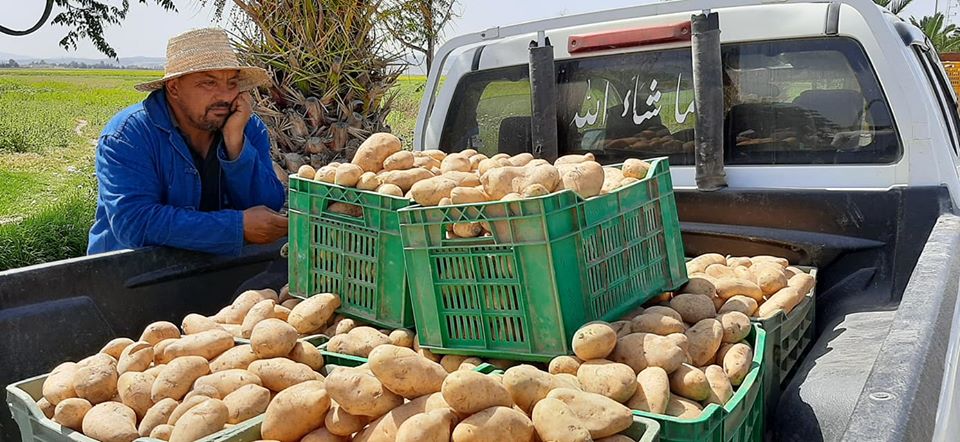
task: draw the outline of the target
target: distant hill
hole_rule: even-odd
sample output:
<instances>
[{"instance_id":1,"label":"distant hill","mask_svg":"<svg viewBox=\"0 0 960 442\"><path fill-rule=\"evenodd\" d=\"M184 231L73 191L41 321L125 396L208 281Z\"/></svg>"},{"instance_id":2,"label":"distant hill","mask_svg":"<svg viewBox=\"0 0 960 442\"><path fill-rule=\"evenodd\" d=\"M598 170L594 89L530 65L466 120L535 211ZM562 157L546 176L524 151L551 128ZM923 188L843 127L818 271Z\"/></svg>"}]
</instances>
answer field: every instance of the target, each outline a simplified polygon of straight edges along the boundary
<instances>
[{"instance_id":1,"label":"distant hill","mask_svg":"<svg viewBox=\"0 0 960 442\"><path fill-rule=\"evenodd\" d=\"M163 69L165 62L165 58L161 57L147 57L143 56L121 57L118 60L106 58L92 59L94 58L66 57L42 58L27 56L19 54L0 52L0 61L5 61L12 59L22 65L26 65L42 61L47 64L56 65L68 65L72 63L91 65L95 65L104 64L109 66L122 67L133 66L150 69Z\"/></svg>"}]
</instances>

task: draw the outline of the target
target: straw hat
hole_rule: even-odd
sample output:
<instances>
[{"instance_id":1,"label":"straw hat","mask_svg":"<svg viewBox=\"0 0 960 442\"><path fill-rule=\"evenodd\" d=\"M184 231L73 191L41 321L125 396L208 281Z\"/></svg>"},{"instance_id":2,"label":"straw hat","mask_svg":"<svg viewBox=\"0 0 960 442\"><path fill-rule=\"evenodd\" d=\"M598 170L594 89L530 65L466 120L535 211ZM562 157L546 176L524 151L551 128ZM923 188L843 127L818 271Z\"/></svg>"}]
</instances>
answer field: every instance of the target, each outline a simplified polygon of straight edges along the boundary
<instances>
[{"instance_id":1,"label":"straw hat","mask_svg":"<svg viewBox=\"0 0 960 442\"><path fill-rule=\"evenodd\" d=\"M204 28L186 32L170 39L167 48L165 75L161 79L136 85L135 89L144 92L148 92L162 88L164 83L168 80L192 73L222 70L239 70L239 89L244 91L271 83L267 73L263 68L248 66L241 66L224 30L216 28Z\"/></svg>"}]
</instances>

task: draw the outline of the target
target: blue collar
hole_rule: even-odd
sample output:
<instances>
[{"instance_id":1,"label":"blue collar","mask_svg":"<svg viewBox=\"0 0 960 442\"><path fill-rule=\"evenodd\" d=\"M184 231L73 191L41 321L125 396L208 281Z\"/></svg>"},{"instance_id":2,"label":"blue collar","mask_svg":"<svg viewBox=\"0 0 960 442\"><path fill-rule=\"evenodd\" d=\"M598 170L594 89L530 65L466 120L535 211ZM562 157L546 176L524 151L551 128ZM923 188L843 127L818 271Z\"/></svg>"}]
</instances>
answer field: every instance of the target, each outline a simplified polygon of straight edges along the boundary
<instances>
[{"instance_id":1,"label":"blue collar","mask_svg":"<svg viewBox=\"0 0 960 442\"><path fill-rule=\"evenodd\" d=\"M187 145L183 137L175 126L165 94L165 90L162 88L151 93L143 102L143 106L149 119L153 126L167 133L167 136L170 143L179 154L192 165L194 164L193 154L191 150Z\"/></svg>"}]
</instances>

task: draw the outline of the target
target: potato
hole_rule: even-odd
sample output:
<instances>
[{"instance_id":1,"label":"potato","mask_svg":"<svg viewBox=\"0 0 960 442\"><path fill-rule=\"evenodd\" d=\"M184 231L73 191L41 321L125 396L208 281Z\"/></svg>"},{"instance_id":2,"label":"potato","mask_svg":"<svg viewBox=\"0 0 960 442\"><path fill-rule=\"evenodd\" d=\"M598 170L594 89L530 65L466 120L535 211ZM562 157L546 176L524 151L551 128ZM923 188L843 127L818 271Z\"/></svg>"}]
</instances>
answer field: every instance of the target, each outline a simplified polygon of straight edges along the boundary
<instances>
[{"instance_id":1,"label":"potato","mask_svg":"<svg viewBox=\"0 0 960 442\"><path fill-rule=\"evenodd\" d=\"M422 205L427 206L437 206L442 198L449 197L453 189L457 187L457 183L442 176L436 177L420 181L414 184L410 190L413 200Z\"/></svg>"},{"instance_id":2,"label":"potato","mask_svg":"<svg viewBox=\"0 0 960 442\"><path fill-rule=\"evenodd\" d=\"M709 276L716 278L732 278L736 277L734 269L729 267L724 264L711 264L705 269L705 273Z\"/></svg>"},{"instance_id":3,"label":"potato","mask_svg":"<svg viewBox=\"0 0 960 442\"><path fill-rule=\"evenodd\" d=\"M556 379L550 374L542 371L530 365L518 365L505 370L501 383L508 391L513 402L528 415L533 409L536 403L545 397L556 385Z\"/></svg>"},{"instance_id":4,"label":"potato","mask_svg":"<svg viewBox=\"0 0 960 442\"><path fill-rule=\"evenodd\" d=\"M383 184L379 176L378 176L373 172L364 172L359 178L355 187L360 190L370 191L374 191L378 188Z\"/></svg>"},{"instance_id":5,"label":"potato","mask_svg":"<svg viewBox=\"0 0 960 442\"><path fill-rule=\"evenodd\" d=\"M659 367L652 366L646 368L639 373L636 378L637 382L637 391L625 404L633 410L639 410L659 414L664 414L671 395L670 392L670 379L666 371Z\"/></svg>"},{"instance_id":6,"label":"potato","mask_svg":"<svg viewBox=\"0 0 960 442\"><path fill-rule=\"evenodd\" d=\"M314 178L315 181L322 182L330 184L334 184L336 175L336 168L328 166L320 167L316 172Z\"/></svg>"},{"instance_id":7,"label":"potato","mask_svg":"<svg viewBox=\"0 0 960 442\"><path fill-rule=\"evenodd\" d=\"M153 383L155 382L155 376L140 372L127 372L120 376L117 382L118 393L121 401L135 411L138 419L142 418L146 413L154 404L151 393Z\"/></svg>"},{"instance_id":8,"label":"potato","mask_svg":"<svg viewBox=\"0 0 960 442\"><path fill-rule=\"evenodd\" d=\"M123 349L135 342L131 339L127 338L115 338L107 343L99 352L107 354L111 356L115 359L119 360Z\"/></svg>"},{"instance_id":9,"label":"potato","mask_svg":"<svg viewBox=\"0 0 960 442\"><path fill-rule=\"evenodd\" d=\"M570 154L563 156L559 157L554 163L555 165L568 164L573 164L586 162L591 161L595 161L595 157L593 153L582 154L584 155L574 154Z\"/></svg>"},{"instance_id":10,"label":"potato","mask_svg":"<svg viewBox=\"0 0 960 442\"><path fill-rule=\"evenodd\" d=\"M416 183L423 180L433 178L434 174L428 169L419 167L407 170L389 171L379 176L384 185L389 184L394 185L400 189L402 193L408 192L412 187Z\"/></svg>"},{"instance_id":11,"label":"potato","mask_svg":"<svg viewBox=\"0 0 960 442\"><path fill-rule=\"evenodd\" d=\"M266 410L271 398L271 391L259 385L253 384L248 384L240 387L224 396L223 401L228 411L228 417L227 422L231 424L236 424L264 413Z\"/></svg>"},{"instance_id":12,"label":"potato","mask_svg":"<svg viewBox=\"0 0 960 442\"><path fill-rule=\"evenodd\" d=\"M58 405L61 400L78 397L74 387L74 378L78 368L76 363L72 362L66 362L59 365L47 376L42 385L42 396L52 405Z\"/></svg>"},{"instance_id":13,"label":"potato","mask_svg":"<svg viewBox=\"0 0 960 442\"><path fill-rule=\"evenodd\" d=\"M756 300L750 297L742 295L736 295L726 300L723 305L718 311L718 314L722 314L730 312L739 312L751 317L759 306Z\"/></svg>"},{"instance_id":14,"label":"potato","mask_svg":"<svg viewBox=\"0 0 960 442\"><path fill-rule=\"evenodd\" d=\"M45 417L49 419L53 418L55 414L55 409L56 407L44 398L40 398L37 402L37 406Z\"/></svg>"},{"instance_id":15,"label":"potato","mask_svg":"<svg viewBox=\"0 0 960 442\"><path fill-rule=\"evenodd\" d=\"M181 400L191 388L198 378L209 373L209 366L206 360L199 356L186 356L175 359L167 364L157 377L151 389L151 398L155 403L165 398L172 398L176 400Z\"/></svg>"},{"instance_id":16,"label":"potato","mask_svg":"<svg viewBox=\"0 0 960 442\"><path fill-rule=\"evenodd\" d=\"M289 314L291 310L287 308L280 305L274 305L273 316L274 317L283 321L287 321Z\"/></svg>"},{"instance_id":17,"label":"potato","mask_svg":"<svg viewBox=\"0 0 960 442\"><path fill-rule=\"evenodd\" d=\"M621 432L632 426L633 420L631 411L623 405L602 395L563 388L553 389L546 398L556 399L567 405L574 415L578 418L581 425L588 430L592 438L596 439L613 435Z\"/></svg>"},{"instance_id":18,"label":"potato","mask_svg":"<svg viewBox=\"0 0 960 442\"><path fill-rule=\"evenodd\" d=\"M756 266L751 268L756 276L757 280L757 284L761 289L764 296L769 296L775 293L781 289L787 286L787 280L781 268L774 266L774 268Z\"/></svg>"},{"instance_id":19,"label":"potato","mask_svg":"<svg viewBox=\"0 0 960 442\"><path fill-rule=\"evenodd\" d=\"M578 357L568 356L561 355L554 358L550 361L548 369L550 374L557 374L564 373L576 375L579 368L582 362Z\"/></svg>"},{"instance_id":20,"label":"potato","mask_svg":"<svg viewBox=\"0 0 960 442\"><path fill-rule=\"evenodd\" d=\"M554 379L554 388L569 388L583 391L582 390L582 386L580 385L576 375L565 373L560 373L558 374L552 375Z\"/></svg>"},{"instance_id":21,"label":"potato","mask_svg":"<svg viewBox=\"0 0 960 442\"><path fill-rule=\"evenodd\" d=\"M179 404L177 401L171 398L165 398L151 406L145 414L139 424L138 431L141 437L148 437L156 427L167 423L170 417Z\"/></svg>"},{"instance_id":22,"label":"potato","mask_svg":"<svg viewBox=\"0 0 960 442\"><path fill-rule=\"evenodd\" d=\"M621 321L617 321L610 323L611 328L617 333L617 338L624 336L628 334L632 333L632 323L628 320L623 320Z\"/></svg>"},{"instance_id":23,"label":"potato","mask_svg":"<svg viewBox=\"0 0 960 442\"><path fill-rule=\"evenodd\" d=\"M324 364L323 356L318 348L308 342L298 341L294 346L290 353L286 357L291 360L308 366L315 371L318 371L323 368Z\"/></svg>"},{"instance_id":24,"label":"potato","mask_svg":"<svg viewBox=\"0 0 960 442\"><path fill-rule=\"evenodd\" d=\"M671 392L695 401L702 401L707 399L710 394L710 386L703 371L696 367L685 363L681 365L678 369L669 375L670 385Z\"/></svg>"},{"instance_id":25,"label":"potato","mask_svg":"<svg viewBox=\"0 0 960 442\"><path fill-rule=\"evenodd\" d=\"M150 433L148 437L160 440L169 441L172 431L174 427L168 424L157 425Z\"/></svg>"},{"instance_id":26,"label":"potato","mask_svg":"<svg viewBox=\"0 0 960 442\"><path fill-rule=\"evenodd\" d=\"M408 419L398 427L396 438L396 442L446 442L450 441L453 429L458 422L457 417L451 409L440 409L415 415Z\"/></svg>"},{"instance_id":27,"label":"potato","mask_svg":"<svg viewBox=\"0 0 960 442\"><path fill-rule=\"evenodd\" d=\"M202 395L194 395L186 398L177 405L174 409L166 423L172 426L176 424L179 419L188 411L192 408L210 399L217 399Z\"/></svg>"},{"instance_id":28,"label":"potato","mask_svg":"<svg viewBox=\"0 0 960 442\"><path fill-rule=\"evenodd\" d=\"M746 280L733 278L718 279L716 285L718 296L725 300L737 295L744 295L750 297L759 302L763 300L763 292L757 284Z\"/></svg>"},{"instance_id":29,"label":"potato","mask_svg":"<svg viewBox=\"0 0 960 442\"><path fill-rule=\"evenodd\" d=\"M415 153L414 163L414 167L427 169L440 168L442 160L438 160L434 158L427 156L418 156L417 157Z\"/></svg>"},{"instance_id":30,"label":"potato","mask_svg":"<svg viewBox=\"0 0 960 442\"><path fill-rule=\"evenodd\" d=\"M442 384L441 391L443 398L450 406L455 411L461 414L473 414L485 409L496 406L512 407L514 404L510 393L500 382L492 377L473 371L455 371L447 376Z\"/></svg>"},{"instance_id":31,"label":"potato","mask_svg":"<svg viewBox=\"0 0 960 442\"><path fill-rule=\"evenodd\" d=\"M252 307L244 318L241 325L241 333L243 338L249 339L255 326L260 322L271 318L275 318L274 312L276 305L275 301L267 299L259 302Z\"/></svg>"},{"instance_id":32,"label":"potato","mask_svg":"<svg viewBox=\"0 0 960 442\"><path fill-rule=\"evenodd\" d=\"M293 326L296 332L302 334L310 334L321 330L330 320L333 316L336 309L340 307L341 301L337 295L326 293L322 293L310 297L293 307L288 319L288 323Z\"/></svg>"},{"instance_id":33,"label":"potato","mask_svg":"<svg viewBox=\"0 0 960 442\"><path fill-rule=\"evenodd\" d=\"M81 432L83 419L86 414L93 407L90 403L84 399L78 398L68 398L61 401L56 405L52 420L63 426Z\"/></svg>"},{"instance_id":34,"label":"potato","mask_svg":"<svg viewBox=\"0 0 960 442\"><path fill-rule=\"evenodd\" d=\"M670 317L677 320L682 322L682 316L676 311L669 307L665 306L658 305L654 305L646 308L642 314L657 314ZM669 303L669 298L665 302Z\"/></svg>"},{"instance_id":35,"label":"potato","mask_svg":"<svg viewBox=\"0 0 960 442\"><path fill-rule=\"evenodd\" d=\"M588 442L593 441L589 431L581 424L580 420L566 404L558 399L547 398L538 402L534 408L531 415L534 426L540 440L563 442Z\"/></svg>"},{"instance_id":36,"label":"potato","mask_svg":"<svg viewBox=\"0 0 960 442\"><path fill-rule=\"evenodd\" d=\"M243 319L250 309L258 302L263 301L263 296L258 292L254 290L247 290L239 295L230 306L227 306L211 318L216 322L222 324L241 324Z\"/></svg>"},{"instance_id":37,"label":"potato","mask_svg":"<svg viewBox=\"0 0 960 442\"><path fill-rule=\"evenodd\" d=\"M184 334L194 334L214 329L221 328L220 325L213 320L204 316L194 313L190 313L183 320L181 326Z\"/></svg>"},{"instance_id":38,"label":"potato","mask_svg":"<svg viewBox=\"0 0 960 442\"><path fill-rule=\"evenodd\" d=\"M749 372L751 367L753 356L753 350L747 345L742 343L738 343L733 345L724 353L721 363L732 385L737 386L741 385L746 376Z\"/></svg>"},{"instance_id":39,"label":"potato","mask_svg":"<svg viewBox=\"0 0 960 442\"><path fill-rule=\"evenodd\" d=\"M622 168L624 176L641 180L645 178L649 170L652 166L648 163L641 160L631 158L624 161Z\"/></svg>"},{"instance_id":40,"label":"potato","mask_svg":"<svg viewBox=\"0 0 960 442\"><path fill-rule=\"evenodd\" d=\"M336 322L335 331L333 335L344 334L348 333L359 325L356 321L350 318L342 318Z\"/></svg>"},{"instance_id":41,"label":"potato","mask_svg":"<svg viewBox=\"0 0 960 442\"><path fill-rule=\"evenodd\" d=\"M392 345L409 348L413 349L414 340L416 339L416 335L413 331L405 329L395 329L388 335L388 339L389 339Z\"/></svg>"},{"instance_id":42,"label":"potato","mask_svg":"<svg viewBox=\"0 0 960 442\"><path fill-rule=\"evenodd\" d=\"M675 342L670 339L653 334L645 333L634 333L618 339L618 344L611 356L611 360L629 365L637 373L650 366L659 366L669 373L677 369L685 358L685 352Z\"/></svg>"},{"instance_id":43,"label":"potato","mask_svg":"<svg viewBox=\"0 0 960 442\"><path fill-rule=\"evenodd\" d=\"M350 440L348 437L335 435L330 432L325 428L321 427L316 429L305 435L300 440L300 442L347 442ZM258 441L261 442L277 442L275 441Z\"/></svg>"},{"instance_id":44,"label":"potato","mask_svg":"<svg viewBox=\"0 0 960 442\"><path fill-rule=\"evenodd\" d=\"M308 165L301 165L298 169L296 175L301 178L308 180L313 180L316 173L316 170L312 166Z\"/></svg>"},{"instance_id":45,"label":"potato","mask_svg":"<svg viewBox=\"0 0 960 442\"><path fill-rule=\"evenodd\" d=\"M717 296L716 284L717 280L715 278L705 275L701 276L690 276L688 281L683 289L683 293L698 294L707 296L711 298Z\"/></svg>"},{"instance_id":46,"label":"potato","mask_svg":"<svg viewBox=\"0 0 960 442\"><path fill-rule=\"evenodd\" d=\"M413 168L415 164L415 158L413 153L409 151L405 151L401 150L390 155L383 162L383 170L405 170Z\"/></svg>"},{"instance_id":47,"label":"potato","mask_svg":"<svg viewBox=\"0 0 960 442\"><path fill-rule=\"evenodd\" d=\"M215 329L184 336L166 346L163 352L163 357L168 360L172 360L184 356L199 356L207 360L211 360L234 346L234 336L222 329Z\"/></svg>"},{"instance_id":48,"label":"potato","mask_svg":"<svg viewBox=\"0 0 960 442\"><path fill-rule=\"evenodd\" d=\"M479 176L473 172L467 172L451 171L442 174L442 177L455 182L458 187L465 187L472 188L481 186Z\"/></svg>"},{"instance_id":49,"label":"potato","mask_svg":"<svg viewBox=\"0 0 960 442\"><path fill-rule=\"evenodd\" d=\"M456 187L451 190L449 197L452 204L464 204L481 203L490 201L490 197L484 192L482 188L472 187Z\"/></svg>"},{"instance_id":50,"label":"potato","mask_svg":"<svg viewBox=\"0 0 960 442\"><path fill-rule=\"evenodd\" d=\"M376 347L369 354L370 369L387 389L405 398L410 399L439 391L447 374L446 370L439 364L429 360L419 355L411 349L388 344Z\"/></svg>"},{"instance_id":51,"label":"potato","mask_svg":"<svg viewBox=\"0 0 960 442\"><path fill-rule=\"evenodd\" d=\"M253 385L262 386L262 381L256 374L244 369L229 369L199 377L194 383L194 388L199 388L203 386L210 386L214 388L219 398L224 398L229 394L246 385Z\"/></svg>"},{"instance_id":52,"label":"potato","mask_svg":"<svg viewBox=\"0 0 960 442\"><path fill-rule=\"evenodd\" d=\"M755 265L762 262L765 263L772 263L777 265L783 268L785 268L790 265L788 260L784 258L765 255L758 255L750 258L751 262Z\"/></svg>"},{"instance_id":53,"label":"potato","mask_svg":"<svg viewBox=\"0 0 960 442\"><path fill-rule=\"evenodd\" d=\"M686 328L682 320L656 313L651 313L648 308L648 311L634 318L631 322L631 331L635 333L651 333L659 335L665 335L673 333L683 333Z\"/></svg>"},{"instance_id":54,"label":"potato","mask_svg":"<svg viewBox=\"0 0 960 442\"><path fill-rule=\"evenodd\" d=\"M626 402L635 394L637 386L636 375L630 366L601 359L587 360L579 367L577 377L583 391L600 394L621 403Z\"/></svg>"},{"instance_id":55,"label":"potato","mask_svg":"<svg viewBox=\"0 0 960 442\"><path fill-rule=\"evenodd\" d=\"M665 414L682 419L695 419L699 417L703 409L698 403L679 396L671 396Z\"/></svg>"},{"instance_id":56,"label":"potato","mask_svg":"<svg viewBox=\"0 0 960 442\"><path fill-rule=\"evenodd\" d=\"M282 306L292 310L295 306L301 304L302 300L298 298L293 298L282 302Z\"/></svg>"},{"instance_id":57,"label":"potato","mask_svg":"<svg viewBox=\"0 0 960 442\"><path fill-rule=\"evenodd\" d=\"M708 404L713 403L722 406L733 396L733 388L728 377L722 368L717 365L709 365L704 371L706 377L710 387L710 395L704 400L703 404Z\"/></svg>"},{"instance_id":58,"label":"potato","mask_svg":"<svg viewBox=\"0 0 960 442\"><path fill-rule=\"evenodd\" d=\"M750 331L751 327L751 323L749 317L741 312L733 311L718 315L716 320L720 321L723 331L722 343L736 343L746 338Z\"/></svg>"},{"instance_id":59,"label":"potato","mask_svg":"<svg viewBox=\"0 0 960 442\"><path fill-rule=\"evenodd\" d=\"M815 286L816 282L814 277L806 273L798 273L789 278L787 286L797 290L798 293L805 296L811 292Z\"/></svg>"},{"instance_id":60,"label":"potato","mask_svg":"<svg viewBox=\"0 0 960 442\"><path fill-rule=\"evenodd\" d=\"M353 158L351 163L360 167L363 171L376 172L380 171L383 167L385 160L392 155L402 150L401 141L394 135L387 133L374 133L361 144Z\"/></svg>"},{"instance_id":61,"label":"potato","mask_svg":"<svg viewBox=\"0 0 960 442\"><path fill-rule=\"evenodd\" d=\"M602 167L599 163L592 161L574 164L566 164L558 166L562 183L564 189L572 190L583 198L588 198L599 195L604 183L605 175Z\"/></svg>"},{"instance_id":62,"label":"potato","mask_svg":"<svg viewBox=\"0 0 960 442\"><path fill-rule=\"evenodd\" d=\"M477 171L481 162L488 159L487 155L479 154L474 155L469 157L471 171Z\"/></svg>"},{"instance_id":63,"label":"potato","mask_svg":"<svg viewBox=\"0 0 960 442\"><path fill-rule=\"evenodd\" d=\"M353 415L340 408L338 404L333 402L325 418L324 427L329 430L332 434L342 436L349 436L363 429L369 421L369 417L363 416Z\"/></svg>"},{"instance_id":64,"label":"potato","mask_svg":"<svg viewBox=\"0 0 960 442\"><path fill-rule=\"evenodd\" d=\"M453 225L452 230L453 235L459 238L474 238L479 236L483 233L483 229L480 223L457 223Z\"/></svg>"},{"instance_id":65,"label":"potato","mask_svg":"<svg viewBox=\"0 0 960 442\"><path fill-rule=\"evenodd\" d=\"M179 341L179 339L166 339L160 342L154 346L154 366L159 365L163 365L170 362L173 358L166 354L166 348L171 344L175 342ZM220 325L218 329L223 329Z\"/></svg>"},{"instance_id":66,"label":"potato","mask_svg":"<svg viewBox=\"0 0 960 442\"><path fill-rule=\"evenodd\" d=\"M442 160L440 168L442 173L453 172L451 171L470 172L472 169L470 158L458 154L450 154Z\"/></svg>"},{"instance_id":67,"label":"potato","mask_svg":"<svg viewBox=\"0 0 960 442\"><path fill-rule=\"evenodd\" d=\"M170 442L192 442L222 430L228 419L228 410L225 404L221 401L217 399L209 399L190 409L178 420L171 433Z\"/></svg>"},{"instance_id":68,"label":"potato","mask_svg":"<svg viewBox=\"0 0 960 442\"><path fill-rule=\"evenodd\" d=\"M148 325L143 332L139 340L149 343L151 346L156 344L165 339L178 338L181 336L180 331L175 324L165 321L158 321Z\"/></svg>"},{"instance_id":69,"label":"potato","mask_svg":"<svg viewBox=\"0 0 960 442\"><path fill-rule=\"evenodd\" d=\"M593 322L585 325L579 328L572 339L572 348L577 357L582 360L601 359L607 358L617 344L617 333L608 323L602 322Z\"/></svg>"},{"instance_id":70,"label":"potato","mask_svg":"<svg viewBox=\"0 0 960 442\"><path fill-rule=\"evenodd\" d=\"M222 399L223 397L218 389L213 385L208 383L201 385L195 385L184 397L182 401L188 401L191 397L199 395L204 396L213 399Z\"/></svg>"},{"instance_id":71,"label":"potato","mask_svg":"<svg viewBox=\"0 0 960 442\"><path fill-rule=\"evenodd\" d=\"M713 360L723 338L723 328L720 322L712 318L701 320L684 332L689 341L688 351L694 366L702 366Z\"/></svg>"},{"instance_id":72,"label":"potato","mask_svg":"<svg viewBox=\"0 0 960 442\"><path fill-rule=\"evenodd\" d=\"M603 167L604 175L604 181L601 190L601 194L610 193L619 187L624 179L622 170L614 167Z\"/></svg>"},{"instance_id":73,"label":"potato","mask_svg":"<svg viewBox=\"0 0 960 442\"><path fill-rule=\"evenodd\" d=\"M277 394L267 407L261 428L261 438L286 442L298 441L305 435L322 426L331 403L330 397L324 386L324 381L308 381L291 387Z\"/></svg>"},{"instance_id":74,"label":"potato","mask_svg":"<svg viewBox=\"0 0 960 442\"><path fill-rule=\"evenodd\" d=\"M741 267L749 267L753 264L749 257L727 257L726 261L726 265L731 268Z\"/></svg>"},{"instance_id":75,"label":"potato","mask_svg":"<svg viewBox=\"0 0 960 442\"><path fill-rule=\"evenodd\" d=\"M447 155L447 153L440 150L434 149L430 149L422 151L414 153L425 157L429 157L438 161L442 161Z\"/></svg>"},{"instance_id":76,"label":"potato","mask_svg":"<svg viewBox=\"0 0 960 442\"><path fill-rule=\"evenodd\" d=\"M510 441L527 442L533 440L534 428L532 421L523 413L509 407L495 406L483 410L463 420L454 428L451 441L456 442L491 442Z\"/></svg>"},{"instance_id":77,"label":"potato","mask_svg":"<svg viewBox=\"0 0 960 442\"><path fill-rule=\"evenodd\" d=\"M749 267L740 266L733 269L733 277L749 281L757 285L758 281L757 276L751 271Z\"/></svg>"},{"instance_id":78,"label":"potato","mask_svg":"<svg viewBox=\"0 0 960 442\"><path fill-rule=\"evenodd\" d=\"M165 364L158 364L160 365L155 364L143 372L150 375L151 375L155 377L159 375L160 371L167 365Z\"/></svg>"},{"instance_id":79,"label":"potato","mask_svg":"<svg viewBox=\"0 0 960 442\"><path fill-rule=\"evenodd\" d=\"M136 413L129 406L116 402L103 402L92 407L84 416L81 426L84 435L102 442L129 442L139 437L136 427Z\"/></svg>"},{"instance_id":80,"label":"potato","mask_svg":"<svg viewBox=\"0 0 960 442\"><path fill-rule=\"evenodd\" d=\"M760 318L768 318L773 316L778 311L783 311L784 314L788 314L803 300L804 296L796 289L792 287L785 287L771 296L762 304L757 308L756 315Z\"/></svg>"},{"instance_id":81,"label":"potato","mask_svg":"<svg viewBox=\"0 0 960 442\"><path fill-rule=\"evenodd\" d=\"M121 356L117 364L117 370L119 374L123 374L127 372L141 372L147 369L154 361L154 348L152 344L144 341L140 341L128 346L122 351Z\"/></svg>"},{"instance_id":82,"label":"potato","mask_svg":"<svg viewBox=\"0 0 960 442\"><path fill-rule=\"evenodd\" d=\"M357 368L344 368L335 371L328 376L325 381L326 389L332 399L344 410L351 414L378 418L393 409L403 404L403 398L387 389L384 385L373 373Z\"/></svg>"},{"instance_id":83,"label":"potato","mask_svg":"<svg viewBox=\"0 0 960 442\"><path fill-rule=\"evenodd\" d=\"M249 365L248 370L258 377L261 381L263 386L275 392L280 392L294 385L312 380L322 380L323 376L312 370L309 366L282 357L255 361Z\"/></svg>"},{"instance_id":84,"label":"potato","mask_svg":"<svg viewBox=\"0 0 960 442\"><path fill-rule=\"evenodd\" d=\"M364 429L356 434L353 440L355 442L394 442L400 426L407 420L416 415L438 409L449 409L439 392L429 395L420 397L406 403L392 410L383 416L373 421Z\"/></svg>"},{"instance_id":85,"label":"potato","mask_svg":"<svg viewBox=\"0 0 960 442\"><path fill-rule=\"evenodd\" d=\"M281 320L275 318L271 318L259 322L253 329L251 336L251 346L259 358L264 359L286 356L292 351L297 342L298 334L296 329L291 325Z\"/></svg>"},{"instance_id":86,"label":"potato","mask_svg":"<svg viewBox=\"0 0 960 442\"><path fill-rule=\"evenodd\" d=\"M246 369L254 361L259 359L250 344L243 344L232 348L224 352L212 360L209 365L211 372L217 372L232 369Z\"/></svg>"},{"instance_id":87,"label":"potato","mask_svg":"<svg viewBox=\"0 0 960 442\"><path fill-rule=\"evenodd\" d=\"M484 363L483 360L477 357L468 357L463 360L457 368L457 370L473 370L475 369Z\"/></svg>"},{"instance_id":88,"label":"potato","mask_svg":"<svg viewBox=\"0 0 960 442\"><path fill-rule=\"evenodd\" d=\"M687 262L686 265L688 273L692 273L703 272L710 264L726 264L726 258L722 255L714 253L708 253L696 257ZM626 173L625 171L625 176L630 176Z\"/></svg>"},{"instance_id":89,"label":"potato","mask_svg":"<svg viewBox=\"0 0 960 442\"><path fill-rule=\"evenodd\" d=\"M532 184L542 184L550 193L556 189L560 181L560 174L556 167L549 165L544 165L531 168L515 167L506 167L496 168L488 171L481 176L480 180L485 192L492 198L498 200L511 193L520 193L525 188Z\"/></svg>"},{"instance_id":90,"label":"potato","mask_svg":"<svg viewBox=\"0 0 960 442\"><path fill-rule=\"evenodd\" d=\"M73 379L73 386L77 397L83 398L95 405L113 399L117 393L117 383L118 379L117 362L110 355L99 353L77 363Z\"/></svg>"},{"instance_id":91,"label":"potato","mask_svg":"<svg viewBox=\"0 0 960 442\"><path fill-rule=\"evenodd\" d=\"M519 193L509 193L499 200L502 201L514 201L523 199L523 196Z\"/></svg>"},{"instance_id":92,"label":"potato","mask_svg":"<svg viewBox=\"0 0 960 442\"><path fill-rule=\"evenodd\" d=\"M713 301L710 297L698 294L680 294L673 297L670 301L670 306L680 314L684 322L692 324L696 323L703 319L715 317L717 314Z\"/></svg>"},{"instance_id":93,"label":"potato","mask_svg":"<svg viewBox=\"0 0 960 442\"><path fill-rule=\"evenodd\" d=\"M338 335L333 337L328 343L327 350L332 352L346 354L367 358L374 347L391 343L388 336L371 327L362 326L353 328L345 335Z\"/></svg>"},{"instance_id":94,"label":"potato","mask_svg":"<svg viewBox=\"0 0 960 442\"><path fill-rule=\"evenodd\" d=\"M346 187L355 187L359 181L361 176L366 171L358 165L350 164L344 164L336 169L334 184Z\"/></svg>"},{"instance_id":95,"label":"potato","mask_svg":"<svg viewBox=\"0 0 960 442\"><path fill-rule=\"evenodd\" d=\"M491 159L484 159L480 161L476 168L477 171L481 176L490 170L497 168L504 167L508 165L503 163L497 159L489 158Z\"/></svg>"},{"instance_id":96,"label":"potato","mask_svg":"<svg viewBox=\"0 0 960 442\"><path fill-rule=\"evenodd\" d=\"M512 156L509 160L512 166L522 166L526 165L536 158L530 153L525 152Z\"/></svg>"}]
</instances>

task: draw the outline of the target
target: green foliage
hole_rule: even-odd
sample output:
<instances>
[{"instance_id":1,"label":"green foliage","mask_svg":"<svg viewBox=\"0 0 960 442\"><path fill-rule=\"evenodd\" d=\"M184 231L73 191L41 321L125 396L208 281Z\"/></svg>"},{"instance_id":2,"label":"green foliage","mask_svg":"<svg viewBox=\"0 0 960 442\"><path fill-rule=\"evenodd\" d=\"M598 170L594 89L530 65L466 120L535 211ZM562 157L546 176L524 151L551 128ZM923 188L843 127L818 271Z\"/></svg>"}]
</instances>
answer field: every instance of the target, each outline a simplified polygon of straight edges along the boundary
<instances>
[{"instance_id":1,"label":"green foliage","mask_svg":"<svg viewBox=\"0 0 960 442\"><path fill-rule=\"evenodd\" d=\"M956 25L948 22L943 14L938 12L932 16L923 17L918 20L912 17L910 20L914 25L920 28L931 42L938 52L955 52L960 51L960 34Z\"/></svg>"},{"instance_id":2,"label":"green foliage","mask_svg":"<svg viewBox=\"0 0 960 442\"><path fill-rule=\"evenodd\" d=\"M420 53L425 60L426 68L428 72L433 63L433 58L438 41L450 20L458 16L458 11L454 10L459 0L389 0L384 3L381 14L382 26L392 37L395 41L415 54Z\"/></svg>"},{"instance_id":3,"label":"green foliage","mask_svg":"<svg viewBox=\"0 0 960 442\"><path fill-rule=\"evenodd\" d=\"M893 13L898 15L914 0L874 0L875 3L880 6L887 9Z\"/></svg>"},{"instance_id":4,"label":"green foliage","mask_svg":"<svg viewBox=\"0 0 960 442\"><path fill-rule=\"evenodd\" d=\"M68 27L68 34L58 43L65 49L76 49L78 41L82 39L89 39L100 52L112 58L118 57L115 51L109 44L104 37L105 26L118 24L126 17L130 7L130 0L122 0L119 6L115 6L116 2L110 2L102 0L55 0L55 4L62 10L54 18L52 23ZM142 4L155 3L166 10L177 10L172 0L137 0Z\"/></svg>"}]
</instances>

